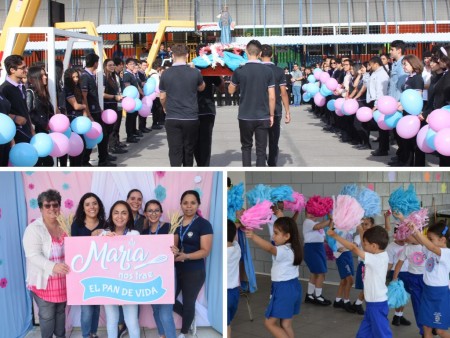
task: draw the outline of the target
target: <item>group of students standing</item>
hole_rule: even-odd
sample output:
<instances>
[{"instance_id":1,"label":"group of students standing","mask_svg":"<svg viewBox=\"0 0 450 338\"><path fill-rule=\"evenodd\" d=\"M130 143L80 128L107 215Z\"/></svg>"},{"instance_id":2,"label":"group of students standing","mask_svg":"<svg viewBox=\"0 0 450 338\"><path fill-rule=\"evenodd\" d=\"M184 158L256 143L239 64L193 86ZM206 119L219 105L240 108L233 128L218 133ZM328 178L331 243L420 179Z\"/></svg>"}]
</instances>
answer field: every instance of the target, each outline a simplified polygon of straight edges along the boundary
<instances>
[{"instance_id":1,"label":"group of students standing","mask_svg":"<svg viewBox=\"0 0 450 338\"><path fill-rule=\"evenodd\" d=\"M272 255L271 279L272 283L270 301L265 314L265 327L275 337L295 337L292 325L293 317L300 313L302 290L299 280L299 266L304 258L310 274L304 302L321 306L328 306L333 304L334 308L342 308L348 312L365 315L355 337L362 338L393 338L388 317L389 310L386 280L402 280L406 289L411 295L413 308L417 326L422 337L429 338L436 334L442 337L449 337L448 329L450 325L450 250L447 246L450 238L449 227L442 221L428 227L426 235L415 230L415 224L409 224L412 234L404 241L395 240L389 244L390 212L385 212L385 227L375 225L373 218L369 217L362 219L355 236L344 233L340 235L334 229L332 216L320 217L312 206L306 205L306 217L302 227L303 231L302 241L295 220L297 216L283 217L283 202L278 202L274 209L274 222L269 224L270 242L263 239L250 230L244 229L247 237L259 247ZM236 227L240 228L240 223L229 221L228 228L228 337L231 337L231 322L237 310L238 297L234 296L235 290L239 290L239 260L241 253L236 237ZM323 296L322 289L327 271L327 257L324 246L326 235L337 242L336 261L341 281L334 303ZM358 263L355 288L361 290L357 300L352 304L349 296L353 283L354 270L352 253L358 256ZM412 325L403 315L403 307L395 309L392 325ZM400 212L393 212L396 219L403 223L404 217ZM366 305L365 311L362 305L365 299Z\"/></svg>"},{"instance_id":2,"label":"group of students standing","mask_svg":"<svg viewBox=\"0 0 450 338\"><path fill-rule=\"evenodd\" d=\"M450 46L436 46L423 54L423 61L413 54L405 55L407 45L399 39L390 43L390 53L372 57L368 62L357 63L349 58L327 58L321 66L323 70L328 72L332 78L336 79L340 86L328 100L342 97L346 99L356 99L361 107L369 107L375 112L378 98L388 95L399 101L402 92L408 89L416 90L421 93L424 102L423 111L418 115L422 126L426 125L428 115L433 111L449 104L450 90L450 77L447 72L450 67ZM315 115L321 118L326 124L323 131L340 134L341 142L349 143L358 149L373 149L369 136L371 131L378 131L379 148L371 152L371 156L388 156L391 142L398 145L396 155L392 157L388 164L395 167L412 166L426 167L426 156L417 146L415 137L408 140L402 138L394 131L387 131L380 128L373 119L368 122L360 122L355 115L339 117L325 106L319 108L312 102ZM450 162L448 157L440 155L440 166L448 166Z\"/></svg>"},{"instance_id":3,"label":"group of students standing","mask_svg":"<svg viewBox=\"0 0 450 338\"><path fill-rule=\"evenodd\" d=\"M112 205L108 218L101 199L95 193L86 193L81 198L76 211L70 233L71 236L121 236L174 234L174 243L171 247L175 260L176 291L173 303L152 305L154 318L160 337L175 338L176 334L173 311L182 317L182 326L178 338L184 338L189 331L196 333L195 316L195 301L206 279L205 260L211 251L213 232L211 224L199 215L200 197L197 191L189 190L183 193L180 200L182 215L178 221L180 226L176 227L162 220L163 209L160 201L152 200L145 203L144 214L140 214L143 204L143 195L139 189L131 189L126 200L119 200ZM27 285L39 309L39 318L42 338L65 337L65 311L67 298L66 275L70 273L70 267L64 263L64 238L69 235L57 220L60 214L61 196L57 190L48 190L38 195L38 203L42 216L29 224L24 233L23 243L27 266ZM125 304L121 305L105 305L108 338L116 338L127 329L130 338L140 338L139 313L139 304ZM100 305L81 305L81 329L83 337L96 338L99 321ZM182 303L176 298L182 293Z\"/></svg>"}]
</instances>

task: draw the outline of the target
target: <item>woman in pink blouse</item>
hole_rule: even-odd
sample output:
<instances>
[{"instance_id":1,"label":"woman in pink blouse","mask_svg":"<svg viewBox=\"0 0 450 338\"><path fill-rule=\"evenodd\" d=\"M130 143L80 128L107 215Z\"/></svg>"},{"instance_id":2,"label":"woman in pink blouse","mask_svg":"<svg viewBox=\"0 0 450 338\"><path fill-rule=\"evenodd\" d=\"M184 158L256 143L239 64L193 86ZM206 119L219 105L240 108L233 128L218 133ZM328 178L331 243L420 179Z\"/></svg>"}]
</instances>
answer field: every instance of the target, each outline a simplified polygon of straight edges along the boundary
<instances>
[{"instance_id":1,"label":"woman in pink blouse","mask_svg":"<svg viewBox=\"0 0 450 338\"><path fill-rule=\"evenodd\" d=\"M27 275L26 279L28 287L31 291L34 299L39 308L39 319L42 338L51 338L54 334L57 338L65 336L65 310L67 298L66 289L66 280L65 276L69 271L69 266L64 263L64 239L67 235L60 226L56 218L60 215L61 196L58 191L51 189L41 193L38 197L38 205L41 211L42 217L29 224L25 231L23 240L27 269Z\"/></svg>"}]
</instances>

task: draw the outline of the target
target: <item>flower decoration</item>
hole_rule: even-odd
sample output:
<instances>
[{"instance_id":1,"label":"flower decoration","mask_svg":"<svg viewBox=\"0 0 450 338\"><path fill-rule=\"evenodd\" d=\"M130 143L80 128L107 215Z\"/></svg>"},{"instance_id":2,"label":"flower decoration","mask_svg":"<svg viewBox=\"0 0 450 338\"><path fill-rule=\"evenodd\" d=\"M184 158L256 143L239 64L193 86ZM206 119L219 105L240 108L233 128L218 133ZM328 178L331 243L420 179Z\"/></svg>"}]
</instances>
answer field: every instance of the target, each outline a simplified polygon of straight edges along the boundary
<instances>
[{"instance_id":1,"label":"flower decoration","mask_svg":"<svg viewBox=\"0 0 450 338\"><path fill-rule=\"evenodd\" d=\"M432 272L434 268L435 263L433 258L431 257L428 259L427 260L425 264L426 269L428 272Z\"/></svg>"},{"instance_id":2,"label":"flower decoration","mask_svg":"<svg viewBox=\"0 0 450 338\"><path fill-rule=\"evenodd\" d=\"M70 185L67 183L65 183L62 185L62 189L65 190L69 190L70 189Z\"/></svg>"},{"instance_id":3,"label":"flower decoration","mask_svg":"<svg viewBox=\"0 0 450 338\"><path fill-rule=\"evenodd\" d=\"M25 174L29 176L33 175L35 173L32 171L26 171Z\"/></svg>"},{"instance_id":4,"label":"flower decoration","mask_svg":"<svg viewBox=\"0 0 450 338\"><path fill-rule=\"evenodd\" d=\"M196 188L193 190L197 191L200 197L201 199L203 195L203 192L200 188Z\"/></svg>"},{"instance_id":5,"label":"flower decoration","mask_svg":"<svg viewBox=\"0 0 450 338\"><path fill-rule=\"evenodd\" d=\"M2 208L0 208L0 220L2 217Z\"/></svg>"},{"instance_id":6,"label":"flower decoration","mask_svg":"<svg viewBox=\"0 0 450 338\"><path fill-rule=\"evenodd\" d=\"M70 199L66 199L64 203L65 208L70 209L72 209L74 205L73 201Z\"/></svg>"},{"instance_id":7,"label":"flower decoration","mask_svg":"<svg viewBox=\"0 0 450 338\"><path fill-rule=\"evenodd\" d=\"M2 278L0 281L0 288L6 288L8 282L6 278Z\"/></svg>"},{"instance_id":8,"label":"flower decoration","mask_svg":"<svg viewBox=\"0 0 450 338\"><path fill-rule=\"evenodd\" d=\"M157 177L162 178L165 176L166 172L164 171L156 171L155 173Z\"/></svg>"},{"instance_id":9,"label":"flower decoration","mask_svg":"<svg viewBox=\"0 0 450 338\"><path fill-rule=\"evenodd\" d=\"M35 186L33 183L30 183L28 186L29 189L32 190L36 187Z\"/></svg>"},{"instance_id":10,"label":"flower decoration","mask_svg":"<svg viewBox=\"0 0 450 338\"><path fill-rule=\"evenodd\" d=\"M29 200L30 208L35 209L37 209L39 207L38 204L37 199L34 198L30 200L30 202Z\"/></svg>"},{"instance_id":11,"label":"flower decoration","mask_svg":"<svg viewBox=\"0 0 450 338\"><path fill-rule=\"evenodd\" d=\"M200 176L195 176L194 178L194 182L197 184L201 182L202 181L202 177Z\"/></svg>"},{"instance_id":12,"label":"flower decoration","mask_svg":"<svg viewBox=\"0 0 450 338\"><path fill-rule=\"evenodd\" d=\"M30 223L33 223L36 219L35 220L34 218L30 220Z\"/></svg>"},{"instance_id":13,"label":"flower decoration","mask_svg":"<svg viewBox=\"0 0 450 338\"><path fill-rule=\"evenodd\" d=\"M0 259L0 265L4 264L3 263L3 260Z\"/></svg>"},{"instance_id":14,"label":"flower decoration","mask_svg":"<svg viewBox=\"0 0 450 338\"><path fill-rule=\"evenodd\" d=\"M412 260L414 264L419 266L423 264L425 260L425 256L423 252L414 252L412 256Z\"/></svg>"},{"instance_id":15,"label":"flower decoration","mask_svg":"<svg viewBox=\"0 0 450 338\"><path fill-rule=\"evenodd\" d=\"M155 188L154 193L155 191L155 196L158 201L163 202L166 198L166 188L160 185L159 185Z\"/></svg>"},{"instance_id":16,"label":"flower decoration","mask_svg":"<svg viewBox=\"0 0 450 338\"><path fill-rule=\"evenodd\" d=\"M70 174L72 172L70 171L63 171L63 174L66 175Z\"/></svg>"}]
</instances>

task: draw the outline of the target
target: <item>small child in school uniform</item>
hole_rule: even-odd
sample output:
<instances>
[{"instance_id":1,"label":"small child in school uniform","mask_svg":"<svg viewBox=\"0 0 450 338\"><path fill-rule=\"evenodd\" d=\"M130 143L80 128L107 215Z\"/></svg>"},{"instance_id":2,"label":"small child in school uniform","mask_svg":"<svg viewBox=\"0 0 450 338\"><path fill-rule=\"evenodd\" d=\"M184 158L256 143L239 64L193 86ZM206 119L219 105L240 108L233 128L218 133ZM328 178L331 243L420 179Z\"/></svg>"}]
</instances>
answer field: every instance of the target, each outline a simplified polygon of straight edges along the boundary
<instances>
[{"instance_id":1,"label":"small child in school uniform","mask_svg":"<svg viewBox=\"0 0 450 338\"><path fill-rule=\"evenodd\" d=\"M239 300L239 263L241 256L241 250L239 244L236 240L236 235L237 231L235 223L228 219L227 226L227 306L228 310L227 321L227 329L228 333L227 337L231 338L231 323L237 311Z\"/></svg>"},{"instance_id":2,"label":"small child in school uniform","mask_svg":"<svg viewBox=\"0 0 450 338\"><path fill-rule=\"evenodd\" d=\"M401 272L405 262L408 262L408 270L404 273L403 282L406 290L411 296L412 304L417 326L420 332L420 336L424 334L423 330L423 326L419 321L419 317L420 301L424 285L423 278L424 268L425 262L424 249L411 234L406 240L407 244L405 248L398 258L393 275L393 280L396 280Z\"/></svg>"},{"instance_id":3,"label":"small child in school uniform","mask_svg":"<svg viewBox=\"0 0 450 338\"><path fill-rule=\"evenodd\" d=\"M333 229L328 230L328 235L332 237L338 241L348 249L364 260L365 265L364 284L364 295L366 302L366 309L364 317L357 334L355 338L392 338L392 332L389 325L388 315L389 311L387 300L387 288L385 284L388 262L388 256L385 250L389 241L389 237L387 231L378 225L365 231L363 235L363 245L364 251L358 248L356 244L348 241L337 235Z\"/></svg>"},{"instance_id":4,"label":"small child in school uniform","mask_svg":"<svg viewBox=\"0 0 450 338\"><path fill-rule=\"evenodd\" d=\"M450 333L447 331L450 325L450 294L449 289L450 257L450 249L446 248L449 237L449 228L444 222L429 226L426 237L421 233L417 231L412 234L416 240L426 248L424 249L425 257L424 286L421 298L419 313L419 322L423 324L424 338L433 338L432 329L436 329L436 333L442 338L450 338ZM410 224L410 230L415 231L414 225Z\"/></svg>"},{"instance_id":5,"label":"small child in school uniform","mask_svg":"<svg viewBox=\"0 0 450 338\"><path fill-rule=\"evenodd\" d=\"M265 314L265 325L269 332L275 337L285 337L294 338L294 332L292 326L292 317L300 312L301 294L301 285L298 279L299 275L299 266L302 260L302 254L300 238L296 223L289 217L281 217L275 220L272 239L276 245L274 245L255 234L250 230L246 230L246 236L254 241L257 246L266 251L272 254L272 260L271 279L272 281L270 301Z\"/></svg>"}]
</instances>

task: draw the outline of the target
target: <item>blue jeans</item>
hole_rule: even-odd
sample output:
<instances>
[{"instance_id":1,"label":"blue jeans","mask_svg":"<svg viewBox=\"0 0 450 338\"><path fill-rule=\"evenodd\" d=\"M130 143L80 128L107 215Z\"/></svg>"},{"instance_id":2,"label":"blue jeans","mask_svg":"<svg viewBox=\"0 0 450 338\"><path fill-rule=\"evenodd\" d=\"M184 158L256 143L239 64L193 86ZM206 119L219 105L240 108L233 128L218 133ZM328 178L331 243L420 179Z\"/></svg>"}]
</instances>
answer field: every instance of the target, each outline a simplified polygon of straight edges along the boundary
<instances>
[{"instance_id":1,"label":"blue jeans","mask_svg":"<svg viewBox=\"0 0 450 338\"><path fill-rule=\"evenodd\" d=\"M100 309L100 305L86 305L81 307L81 325L82 335L84 338L89 337L91 333L96 335L99 321Z\"/></svg>"},{"instance_id":2,"label":"blue jeans","mask_svg":"<svg viewBox=\"0 0 450 338\"><path fill-rule=\"evenodd\" d=\"M294 105L300 105L301 101L301 86L294 86L292 87L294 98Z\"/></svg>"},{"instance_id":3,"label":"blue jeans","mask_svg":"<svg viewBox=\"0 0 450 338\"><path fill-rule=\"evenodd\" d=\"M138 305L122 305L125 320L130 338L140 338L140 330L138 316ZM118 334L119 310L119 305L105 305L105 309L107 322L107 328L108 338L117 338Z\"/></svg>"},{"instance_id":4,"label":"blue jeans","mask_svg":"<svg viewBox=\"0 0 450 338\"><path fill-rule=\"evenodd\" d=\"M164 336L167 338L176 338L176 330L173 315L173 304L154 304L152 306L154 319L157 326L159 336Z\"/></svg>"}]
</instances>

